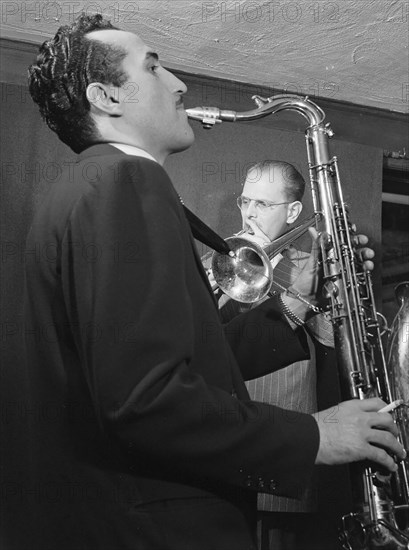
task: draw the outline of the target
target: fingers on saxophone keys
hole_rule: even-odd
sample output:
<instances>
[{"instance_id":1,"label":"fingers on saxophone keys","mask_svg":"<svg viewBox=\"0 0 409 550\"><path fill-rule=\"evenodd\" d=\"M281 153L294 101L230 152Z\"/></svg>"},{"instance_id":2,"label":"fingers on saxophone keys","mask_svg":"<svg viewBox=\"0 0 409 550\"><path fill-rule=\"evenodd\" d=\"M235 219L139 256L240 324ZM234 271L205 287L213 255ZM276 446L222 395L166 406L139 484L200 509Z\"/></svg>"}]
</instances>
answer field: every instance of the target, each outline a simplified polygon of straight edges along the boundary
<instances>
[{"instance_id":1,"label":"fingers on saxophone keys","mask_svg":"<svg viewBox=\"0 0 409 550\"><path fill-rule=\"evenodd\" d=\"M372 445L368 453L368 459L373 462L390 471L391 472L397 472L398 467L392 456L387 452L381 448Z\"/></svg>"},{"instance_id":2,"label":"fingers on saxophone keys","mask_svg":"<svg viewBox=\"0 0 409 550\"><path fill-rule=\"evenodd\" d=\"M360 234L353 234L352 237L352 244L357 247L362 246L366 246L369 241L368 237L366 235Z\"/></svg>"},{"instance_id":3,"label":"fingers on saxophone keys","mask_svg":"<svg viewBox=\"0 0 409 550\"><path fill-rule=\"evenodd\" d=\"M360 247L355 249L355 254L357 258L363 260L361 261L368 260L374 258L375 254L374 250L369 247Z\"/></svg>"},{"instance_id":4,"label":"fingers on saxophone keys","mask_svg":"<svg viewBox=\"0 0 409 550\"><path fill-rule=\"evenodd\" d=\"M359 265L363 266L364 269L368 271L372 271L374 268L374 262L370 258L374 258L375 254L373 250L369 248L361 248L357 250L355 250L355 257L358 264Z\"/></svg>"},{"instance_id":5,"label":"fingers on saxophone keys","mask_svg":"<svg viewBox=\"0 0 409 550\"><path fill-rule=\"evenodd\" d=\"M378 397L371 397L371 398L360 400L358 401L360 409L367 412L375 411L378 412L382 409L387 405L383 400Z\"/></svg>"},{"instance_id":6,"label":"fingers on saxophone keys","mask_svg":"<svg viewBox=\"0 0 409 550\"><path fill-rule=\"evenodd\" d=\"M383 448L398 462L405 459L407 454L406 451L396 438L399 432L392 415L388 412L376 413L372 413L370 422L372 428L370 436L370 443Z\"/></svg>"},{"instance_id":7,"label":"fingers on saxophone keys","mask_svg":"<svg viewBox=\"0 0 409 550\"><path fill-rule=\"evenodd\" d=\"M379 433L371 435L371 450L368 457L369 459L379 463L386 467L391 471L396 471L398 462L405 459L406 455L406 451L392 434L381 430L377 430Z\"/></svg>"},{"instance_id":8,"label":"fingers on saxophone keys","mask_svg":"<svg viewBox=\"0 0 409 550\"><path fill-rule=\"evenodd\" d=\"M373 249L366 247L364 248L360 248L356 253L359 258L362 262L367 262L375 257L375 253Z\"/></svg>"},{"instance_id":9,"label":"fingers on saxophone keys","mask_svg":"<svg viewBox=\"0 0 409 550\"><path fill-rule=\"evenodd\" d=\"M370 417L369 422L370 427L373 432L372 436L376 440L378 436L382 438L382 434L386 434L390 433L394 437L398 435L398 430L393 418L390 414L386 413L372 413Z\"/></svg>"}]
</instances>

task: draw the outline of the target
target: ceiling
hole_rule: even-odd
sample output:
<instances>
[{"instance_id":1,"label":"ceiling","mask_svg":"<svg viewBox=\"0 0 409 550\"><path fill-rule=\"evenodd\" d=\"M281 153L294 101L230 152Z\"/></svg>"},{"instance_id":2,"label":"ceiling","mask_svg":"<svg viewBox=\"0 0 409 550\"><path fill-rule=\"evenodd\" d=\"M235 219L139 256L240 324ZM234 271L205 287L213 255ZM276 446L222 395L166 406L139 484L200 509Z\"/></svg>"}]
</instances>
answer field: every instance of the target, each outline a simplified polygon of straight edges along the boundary
<instances>
[{"instance_id":1,"label":"ceiling","mask_svg":"<svg viewBox=\"0 0 409 550\"><path fill-rule=\"evenodd\" d=\"M57 2L2 2L1 34L5 38L38 43L54 34L59 25L70 23L79 11L104 13L117 27L137 32L146 43L154 47L167 67L194 73L236 81L238 94L242 82L265 86L274 89L328 98L407 114L409 107L408 25L409 17L409 3L402 0L349 0L245 1L233 0L203 2L182 0L90 1L61 0Z\"/></svg>"}]
</instances>

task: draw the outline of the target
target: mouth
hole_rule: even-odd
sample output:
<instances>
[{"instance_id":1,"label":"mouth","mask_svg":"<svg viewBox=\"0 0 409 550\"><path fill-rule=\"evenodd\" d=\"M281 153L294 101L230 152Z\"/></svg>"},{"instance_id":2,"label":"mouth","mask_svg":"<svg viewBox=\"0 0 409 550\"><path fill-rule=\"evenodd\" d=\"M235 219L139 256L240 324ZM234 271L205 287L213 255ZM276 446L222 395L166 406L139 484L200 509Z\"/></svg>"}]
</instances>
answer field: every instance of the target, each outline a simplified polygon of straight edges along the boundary
<instances>
[{"instance_id":1,"label":"mouth","mask_svg":"<svg viewBox=\"0 0 409 550\"><path fill-rule=\"evenodd\" d=\"M176 109L183 109L184 111L184 105L183 100L184 99L180 98L176 101Z\"/></svg>"}]
</instances>

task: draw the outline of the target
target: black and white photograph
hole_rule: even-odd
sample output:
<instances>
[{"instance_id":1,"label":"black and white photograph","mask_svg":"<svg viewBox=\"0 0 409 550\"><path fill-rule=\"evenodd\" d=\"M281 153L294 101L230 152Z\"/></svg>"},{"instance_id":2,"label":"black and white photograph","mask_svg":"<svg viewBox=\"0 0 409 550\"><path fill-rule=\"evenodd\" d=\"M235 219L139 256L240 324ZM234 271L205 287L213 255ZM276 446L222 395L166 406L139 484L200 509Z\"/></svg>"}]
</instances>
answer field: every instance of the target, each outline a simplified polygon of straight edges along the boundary
<instances>
[{"instance_id":1,"label":"black and white photograph","mask_svg":"<svg viewBox=\"0 0 409 550\"><path fill-rule=\"evenodd\" d=\"M206 1L188 0L0 1L1 210L0 550L409 550L409 2L402 0L240 0Z\"/></svg>"}]
</instances>

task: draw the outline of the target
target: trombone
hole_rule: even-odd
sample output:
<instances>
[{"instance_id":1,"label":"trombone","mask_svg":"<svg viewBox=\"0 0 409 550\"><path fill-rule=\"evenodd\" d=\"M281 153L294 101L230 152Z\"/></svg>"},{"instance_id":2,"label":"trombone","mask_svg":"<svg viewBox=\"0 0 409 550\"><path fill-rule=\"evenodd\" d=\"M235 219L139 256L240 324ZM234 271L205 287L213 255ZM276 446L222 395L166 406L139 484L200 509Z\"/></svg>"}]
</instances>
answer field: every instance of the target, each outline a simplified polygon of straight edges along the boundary
<instances>
[{"instance_id":1,"label":"trombone","mask_svg":"<svg viewBox=\"0 0 409 550\"><path fill-rule=\"evenodd\" d=\"M271 260L285 249L293 242L315 224L317 216L313 215L270 243L263 247L241 236L245 232L243 231L236 235L225 239L232 253L228 255L217 252L205 255L202 259L203 266L209 271L209 260L211 260L211 270L214 280L212 287L213 293L219 288L229 297L239 302L246 303L253 303L259 301L269 294L273 281L273 270L271 264Z\"/></svg>"}]
</instances>

